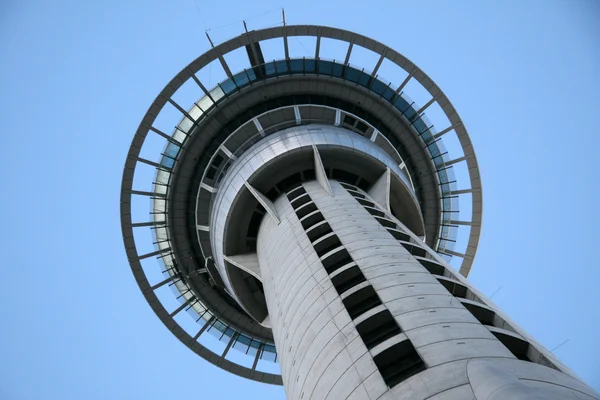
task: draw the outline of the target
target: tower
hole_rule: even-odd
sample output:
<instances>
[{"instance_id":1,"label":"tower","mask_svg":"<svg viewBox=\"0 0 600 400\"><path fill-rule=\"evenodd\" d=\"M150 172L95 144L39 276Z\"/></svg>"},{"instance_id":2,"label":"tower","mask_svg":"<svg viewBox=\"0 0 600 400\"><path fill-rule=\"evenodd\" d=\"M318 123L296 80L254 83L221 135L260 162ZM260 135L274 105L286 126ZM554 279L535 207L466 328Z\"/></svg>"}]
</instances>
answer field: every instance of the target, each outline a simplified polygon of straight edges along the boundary
<instances>
[{"instance_id":1,"label":"tower","mask_svg":"<svg viewBox=\"0 0 600 400\"><path fill-rule=\"evenodd\" d=\"M190 349L219 367L246 378L273 384L283 384L289 399L416 399L595 398L599 396L467 282L477 248L482 217L482 192L476 157L463 123L446 96L425 73L398 52L360 34L322 26L285 26L249 32L212 48L181 71L156 98L135 135L126 162L122 182L121 213L124 242L131 268L144 296L163 323ZM290 56L290 43L298 37L310 38L315 45L304 58ZM199 77L203 70L220 67L226 77L214 87ZM344 45L343 61L326 53L329 40ZM365 51L374 56L372 65L355 66L353 55ZM178 116L172 131L158 124L169 110ZM197 90L197 101L182 105L177 98L190 88ZM420 105L409 99L411 87L428 95ZM272 61L263 51L276 42L282 51ZM281 374L260 368L264 362L278 362ZM459 201L472 210L467 219L458 209ZM442 140L454 138L453 151L446 151ZM467 238L462 249L454 247L459 234ZM454 171L460 167L464 172L457 183ZM458 271L448 264L458 259ZM432 123L425 112L439 117ZM150 219L145 207L150 198Z\"/></svg>"}]
</instances>

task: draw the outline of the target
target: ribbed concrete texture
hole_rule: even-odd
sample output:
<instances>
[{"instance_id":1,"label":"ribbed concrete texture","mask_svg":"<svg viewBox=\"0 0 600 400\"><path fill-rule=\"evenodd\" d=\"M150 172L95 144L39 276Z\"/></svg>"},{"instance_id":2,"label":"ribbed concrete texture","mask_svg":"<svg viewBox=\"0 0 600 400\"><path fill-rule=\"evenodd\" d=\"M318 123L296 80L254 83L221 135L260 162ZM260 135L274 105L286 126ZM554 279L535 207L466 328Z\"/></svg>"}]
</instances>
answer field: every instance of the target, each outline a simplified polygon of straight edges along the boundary
<instances>
[{"instance_id":1,"label":"ribbed concrete texture","mask_svg":"<svg viewBox=\"0 0 600 400\"><path fill-rule=\"evenodd\" d=\"M517 359L515 352L503 344L494 333L493 313L469 293L449 292L465 286L452 278L447 270L433 260L425 258L424 244L413 236L401 232L402 226L391 227L396 221L363 193L331 180L332 197L317 181L307 182L277 199L274 204L281 222L264 217L259 231L257 249L267 304L280 362L282 376L288 399L527 399L590 399L597 395L588 387L571 376L534 362Z\"/></svg>"}]
</instances>

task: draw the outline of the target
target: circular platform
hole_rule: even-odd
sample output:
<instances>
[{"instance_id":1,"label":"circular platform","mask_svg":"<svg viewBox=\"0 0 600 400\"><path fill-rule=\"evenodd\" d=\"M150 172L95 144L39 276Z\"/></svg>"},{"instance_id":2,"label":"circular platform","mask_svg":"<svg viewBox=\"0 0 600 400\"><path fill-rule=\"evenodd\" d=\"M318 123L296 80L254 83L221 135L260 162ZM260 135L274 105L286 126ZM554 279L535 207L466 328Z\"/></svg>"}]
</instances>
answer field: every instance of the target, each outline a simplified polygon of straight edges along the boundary
<instances>
[{"instance_id":1,"label":"circular platform","mask_svg":"<svg viewBox=\"0 0 600 400\"><path fill-rule=\"evenodd\" d=\"M462 121L445 95L426 74L399 53L373 40L351 32L322 26L284 26L249 32L216 46L192 62L175 77L156 98L136 132L126 160L121 190L121 215L123 236L128 258L137 282L152 308L167 327L185 344L202 357L235 374L267 383L281 384L281 376L268 368L259 370L264 360L277 361L271 330L258 323L240 307L221 282L210 241L210 209L222 177L237 158L263 137L289 127L317 123L343 127L376 143L394 159L416 194L423 214L424 236L429 246L448 259L461 257L460 274L468 276L477 248L481 224L482 196L476 157ZM288 46L293 37L315 38L316 46L310 57L294 58L289 56ZM377 54L377 62L366 70L349 64L350 55L361 48ZM320 45L326 40L336 40L348 47L345 62L332 60ZM197 75L200 71L220 65L227 78L212 88ZM281 41L283 52L276 61L265 62L260 45L273 40ZM432 97L418 106L403 92L413 81ZM456 220L458 197L469 196L471 213L470 220ZM435 106L446 116L438 131L423 113ZM401 77L385 76L398 81L392 85L377 75L385 66L394 66L405 73ZM191 86L197 90L196 101L180 105L175 99L179 92ZM452 248L458 229L470 229L465 249L461 252ZM455 135L463 154L447 154L442 139ZM251 67L233 65L228 55L245 51ZM469 181L457 183L453 177L453 167L465 164ZM173 303L158 295L171 285ZM156 123L165 116L176 116L166 128ZM150 213L144 217L144 200L151 201Z\"/></svg>"}]
</instances>

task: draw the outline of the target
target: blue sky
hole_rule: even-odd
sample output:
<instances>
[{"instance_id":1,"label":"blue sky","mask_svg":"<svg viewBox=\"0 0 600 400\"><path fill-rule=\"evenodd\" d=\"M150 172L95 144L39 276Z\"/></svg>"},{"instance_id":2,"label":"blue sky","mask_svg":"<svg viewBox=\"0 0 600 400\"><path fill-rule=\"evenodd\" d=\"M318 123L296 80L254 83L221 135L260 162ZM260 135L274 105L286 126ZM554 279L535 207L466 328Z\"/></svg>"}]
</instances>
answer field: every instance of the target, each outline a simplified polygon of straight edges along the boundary
<instances>
[{"instance_id":1,"label":"blue sky","mask_svg":"<svg viewBox=\"0 0 600 400\"><path fill-rule=\"evenodd\" d=\"M209 27L216 42L241 33L243 18L255 29L279 23L278 7L285 6L288 23L324 24L357 31L392 46L421 67L448 95L468 128L478 156L484 188L484 229L470 280L488 296L502 286L492 299L539 341L550 349L570 339L554 353L591 385L600 391L600 348L596 248L598 179L595 170L600 139L597 133L600 84L600 3L592 0L467 1L390 1L214 2L196 0L105 2L58 1L40 2L5 0L0 5L0 121L6 171L2 201L7 227L2 234L5 256L0 302L3 329L0 334L0 399L154 399L215 396L222 398L283 399L282 388L262 385L231 376L196 356L167 331L143 299L128 268L119 227L119 193L122 168L132 136L152 100L172 76L209 47L204 31Z\"/></svg>"}]
</instances>

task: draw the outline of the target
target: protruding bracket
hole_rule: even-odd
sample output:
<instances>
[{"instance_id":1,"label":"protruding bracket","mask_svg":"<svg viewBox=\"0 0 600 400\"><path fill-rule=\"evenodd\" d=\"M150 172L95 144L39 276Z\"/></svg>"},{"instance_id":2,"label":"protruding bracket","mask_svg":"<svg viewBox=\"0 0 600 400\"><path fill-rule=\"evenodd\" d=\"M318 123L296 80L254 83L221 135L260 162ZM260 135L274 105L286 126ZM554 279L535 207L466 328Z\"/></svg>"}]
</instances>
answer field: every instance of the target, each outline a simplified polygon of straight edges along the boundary
<instances>
[{"instance_id":1,"label":"protruding bracket","mask_svg":"<svg viewBox=\"0 0 600 400\"><path fill-rule=\"evenodd\" d=\"M333 192L329 183L328 177L327 176L317 147L313 143L314 161L316 179L326 192L331 196L333 196Z\"/></svg>"},{"instance_id":2,"label":"protruding bracket","mask_svg":"<svg viewBox=\"0 0 600 400\"><path fill-rule=\"evenodd\" d=\"M376 182L369 191L368 194L379 204L383 207L386 211L391 212L390 200L391 184L391 171L388 167L385 172L380 176Z\"/></svg>"},{"instance_id":3,"label":"protruding bracket","mask_svg":"<svg viewBox=\"0 0 600 400\"><path fill-rule=\"evenodd\" d=\"M197 229L201 231L209 232L210 230L209 226L205 225L203 225L197 224Z\"/></svg>"},{"instance_id":4,"label":"protruding bracket","mask_svg":"<svg viewBox=\"0 0 600 400\"><path fill-rule=\"evenodd\" d=\"M374 129L370 139L372 141L370 142L375 142L377 138L378 134L378 130L376 129Z\"/></svg>"},{"instance_id":5,"label":"protruding bracket","mask_svg":"<svg viewBox=\"0 0 600 400\"><path fill-rule=\"evenodd\" d=\"M262 278L258 258L256 253L252 253L248 254L229 256L224 256L225 261L241 269L257 278L258 280L262 281Z\"/></svg>"},{"instance_id":6,"label":"protruding bracket","mask_svg":"<svg viewBox=\"0 0 600 400\"><path fill-rule=\"evenodd\" d=\"M271 328L271 324L269 315L267 315L265 319L260 323L263 326L269 328Z\"/></svg>"},{"instance_id":7,"label":"protruding bracket","mask_svg":"<svg viewBox=\"0 0 600 400\"><path fill-rule=\"evenodd\" d=\"M264 195L254 188L246 181L245 185L247 188L261 205L263 206L268 213L275 221L279 226L280 220L277 213L273 203Z\"/></svg>"}]
</instances>

